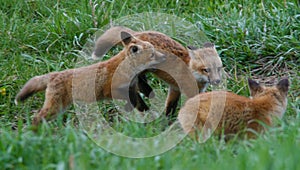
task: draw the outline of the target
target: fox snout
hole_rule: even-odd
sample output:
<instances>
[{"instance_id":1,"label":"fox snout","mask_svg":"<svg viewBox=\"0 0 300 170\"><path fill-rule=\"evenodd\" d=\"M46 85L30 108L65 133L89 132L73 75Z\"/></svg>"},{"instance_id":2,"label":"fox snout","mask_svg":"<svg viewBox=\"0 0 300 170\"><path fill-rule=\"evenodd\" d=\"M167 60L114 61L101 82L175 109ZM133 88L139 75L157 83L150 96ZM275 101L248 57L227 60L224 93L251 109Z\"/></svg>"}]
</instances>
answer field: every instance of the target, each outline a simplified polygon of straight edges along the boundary
<instances>
[{"instance_id":1,"label":"fox snout","mask_svg":"<svg viewBox=\"0 0 300 170\"><path fill-rule=\"evenodd\" d=\"M155 51L152 57L155 62L156 60L157 65L158 64L162 62L166 61L166 55L160 52L156 51Z\"/></svg>"},{"instance_id":2,"label":"fox snout","mask_svg":"<svg viewBox=\"0 0 300 170\"><path fill-rule=\"evenodd\" d=\"M221 70L220 72L218 68L214 67L213 68L208 75L209 79L209 83L214 86L217 85L219 85L222 81L222 74Z\"/></svg>"}]
</instances>

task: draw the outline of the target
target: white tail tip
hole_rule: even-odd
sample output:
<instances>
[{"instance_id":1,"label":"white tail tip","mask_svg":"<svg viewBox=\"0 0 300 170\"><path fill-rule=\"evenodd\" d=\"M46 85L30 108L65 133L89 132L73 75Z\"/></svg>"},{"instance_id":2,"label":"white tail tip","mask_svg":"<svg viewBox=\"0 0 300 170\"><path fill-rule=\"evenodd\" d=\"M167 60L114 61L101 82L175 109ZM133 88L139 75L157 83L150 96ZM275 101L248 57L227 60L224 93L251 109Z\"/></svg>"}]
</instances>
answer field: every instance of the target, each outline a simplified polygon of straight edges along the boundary
<instances>
[{"instance_id":1,"label":"white tail tip","mask_svg":"<svg viewBox=\"0 0 300 170\"><path fill-rule=\"evenodd\" d=\"M15 105L18 105L18 102L16 98L14 101Z\"/></svg>"},{"instance_id":2,"label":"white tail tip","mask_svg":"<svg viewBox=\"0 0 300 170\"><path fill-rule=\"evenodd\" d=\"M94 51L92 54L92 59L96 60L100 58L96 56Z\"/></svg>"}]
</instances>

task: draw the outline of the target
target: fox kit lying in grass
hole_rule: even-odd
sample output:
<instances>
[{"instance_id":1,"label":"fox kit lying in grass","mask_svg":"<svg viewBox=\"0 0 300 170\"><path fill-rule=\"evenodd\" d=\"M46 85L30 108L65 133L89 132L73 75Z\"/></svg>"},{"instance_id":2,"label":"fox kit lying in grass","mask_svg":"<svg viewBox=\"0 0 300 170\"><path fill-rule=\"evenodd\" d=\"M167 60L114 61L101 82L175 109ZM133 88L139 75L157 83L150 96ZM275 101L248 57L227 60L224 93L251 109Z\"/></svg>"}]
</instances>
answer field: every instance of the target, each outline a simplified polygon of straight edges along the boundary
<instances>
[{"instance_id":1,"label":"fox kit lying in grass","mask_svg":"<svg viewBox=\"0 0 300 170\"><path fill-rule=\"evenodd\" d=\"M84 67L57 72L53 72L48 74L34 77L28 81L17 95L15 100L17 105L17 101L23 101L33 94L37 92L46 90L44 106L35 117L33 122L34 126L40 123L41 119L55 116L59 112L65 110L74 100L88 102L93 102L97 100L113 98L112 97L112 91L116 91L117 95L113 95L118 99L124 99L124 92L122 88L125 84L112 84L112 80L115 72L119 65L125 63L124 72L138 66L135 64L142 64L155 65L165 60L164 55L156 51L150 43L138 39L126 32L120 32L122 42L125 47L120 53L106 61ZM139 107L145 107L144 105Z\"/></svg>"},{"instance_id":2,"label":"fox kit lying in grass","mask_svg":"<svg viewBox=\"0 0 300 170\"><path fill-rule=\"evenodd\" d=\"M270 87L264 87L249 78L248 82L252 98L248 98L234 94L234 93L222 91L216 91L200 94L188 100L180 111L179 114L178 119L185 132L188 133L193 137L198 137L194 131L203 129L205 123L210 128L212 126L216 127L216 131L219 132L224 128L224 134L235 134L247 128L259 132L265 128L261 123L268 125L272 125L271 115L281 118L286 110L287 102L287 96L289 84L288 79L284 78L276 86ZM246 134L249 138L254 137L254 133L247 130ZM221 104L224 104L223 110ZM213 117L217 115L220 117ZM207 117L211 114L210 118Z\"/></svg>"},{"instance_id":3,"label":"fox kit lying in grass","mask_svg":"<svg viewBox=\"0 0 300 170\"><path fill-rule=\"evenodd\" d=\"M128 28L124 27L113 27L108 29L105 33L98 38L93 56L95 57L99 57L103 55L113 46L122 41L115 35L122 31L126 31L129 32L138 38L144 41L150 42L157 50L165 54L173 54L168 57L179 57L187 65L197 82L198 86L200 92L204 92L206 88L209 83L214 84L219 84L221 80L222 63L218 54L213 44L209 43L204 44L203 48L188 47L187 49L180 44L166 35L159 32L149 31L140 32L136 32ZM169 91L167 99L165 105L166 109L165 110L167 115L174 115L175 113L179 98L181 93L176 82L172 76L163 71L159 70L147 70L139 75L139 80L138 89L148 97L153 89L147 84L145 77L145 72L151 72L169 84ZM177 65L171 65L172 69L181 69L175 66Z\"/></svg>"}]
</instances>

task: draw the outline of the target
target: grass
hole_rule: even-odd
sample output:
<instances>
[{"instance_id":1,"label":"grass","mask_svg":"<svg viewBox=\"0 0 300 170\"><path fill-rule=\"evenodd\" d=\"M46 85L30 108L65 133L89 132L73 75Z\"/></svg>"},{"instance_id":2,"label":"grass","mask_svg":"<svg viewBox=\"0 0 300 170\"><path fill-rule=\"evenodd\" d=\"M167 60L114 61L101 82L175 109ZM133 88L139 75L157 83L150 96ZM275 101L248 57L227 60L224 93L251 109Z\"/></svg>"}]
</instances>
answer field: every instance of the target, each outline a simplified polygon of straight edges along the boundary
<instances>
[{"instance_id":1,"label":"grass","mask_svg":"<svg viewBox=\"0 0 300 170\"><path fill-rule=\"evenodd\" d=\"M91 3L87 0L78 2L68 1L59 1L32 0L28 1L4 0L0 2L0 38L0 71L0 167L4 169L89 169L94 168L109 169L225 169L300 169L298 162L300 158L300 133L299 129L300 97L299 87L300 79L300 30L300 5L298 1L213 1L156 1L148 2L129 0L122 3L118 1L96 1ZM77 121L72 108L67 111L67 117L65 122L60 119L43 125L37 134L28 130L34 112L42 106L43 94L37 94L23 104L16 106L13 102L15 95L25 82L34 76L75 67L80 58L78 51L82 49L89 38L101 27L123 16L135 14L142 12L162 12L175 15L197 25L217 47L228 75L228 89L242 95L249 95L246 84L246 77L253 77L267 82L282 76L288 76L291 84L287 111L283 119L276 127L272 128L265 134L261 135L255 140L245 140L235 139L226 143L222 140L211 138L203 145L186 138L170 151L153 157L138 159L119 157L100 148L87 137L83 131L77 128ZM156 129L149 126L145 127L135 123L130 124L111 112L114 116L113 126L120 131L135 136L152 135L157 133ZM104 109L109 113L114 109L110 104L106 104ZM158 82L154 81L156 87L165 87Z\"/></svg>"}]
</instances>

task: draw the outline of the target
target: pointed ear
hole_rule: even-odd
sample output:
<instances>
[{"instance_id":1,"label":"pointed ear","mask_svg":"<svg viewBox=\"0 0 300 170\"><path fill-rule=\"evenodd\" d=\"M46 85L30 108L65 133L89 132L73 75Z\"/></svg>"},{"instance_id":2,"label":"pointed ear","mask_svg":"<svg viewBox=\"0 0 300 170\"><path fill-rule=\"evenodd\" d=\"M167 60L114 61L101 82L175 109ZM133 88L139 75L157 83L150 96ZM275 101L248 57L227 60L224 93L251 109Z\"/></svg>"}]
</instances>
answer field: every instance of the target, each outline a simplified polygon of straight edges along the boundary
<instances>
[{"instance_id":1,"label":"pointed ear","mask_svg":"<svg viewBox=\"0 0 300 170\"><path fill-rule=\"evenodd\" d=\"M207 42L203 44L203 47L206 48L215 48L215 45L213 43Z\"/></svg>"},{"instance_id":2,"label":"pointed ear","mask_svg":"<svg viewBox=\"0 0 300 170\"><path fill-rule=\"evenodd\" d=\"M195 57L195 52L198 48L199 50L199 48L192 46L188 45L187 47L189 55L189 56L191 59L195 59L195 58L194 55Z\"/></svg>"},{"instance_id":3,"label":"pointed ear","mask_svg":"<svg viewBox=\"0 0 300 170\"><path fill-rule=\"evenodd\" d=\"M287 95L289 87L289 82L287 78L282 78L284 79L280 80L276 86L279 91L284 94Z\"/></svg>"},{"instance_id":4,"label":"pointed ear","mask_svg":"<svg viewBox=\"0 0 300 170\"><path fill-rule=\"evenodd\" d=\"M188 49L189 56L191 59L195 59L194 55L195 55L193 50Z\"/></svg>"},{"instance_id":5,"label":"pointed ear","mask_svg":"<svg viewBox=\"0 0 300 170\"><path fill-rule=\"evenodd\" d=\"M194 46L189 45L186 47L190 50L197 50L199 48Z\"/></svg>"},{"instance_id":6,"label":"pointed ear","mask_svg":"<svg viewBox=\"0 0 300 170\"><path fill-rule=\"evenodd\" d=\"M259 85L260 84L255 81L249 78L248 81L249 88L250 90L250 94L252 97L256 95L258 93L262 92L263 88Z\"/></svg>"},{"instance_id":7,"label":"pointed ear","mask_svg":"<svg viewBox=\"0 0 300 170\"><path fill-rule=\"evenodd\" d=\"M133 37L130 33L123 31L121 32L121 36L122 42L126 45L127 45L132 41Z\"/></svg>"}]
</instances>

